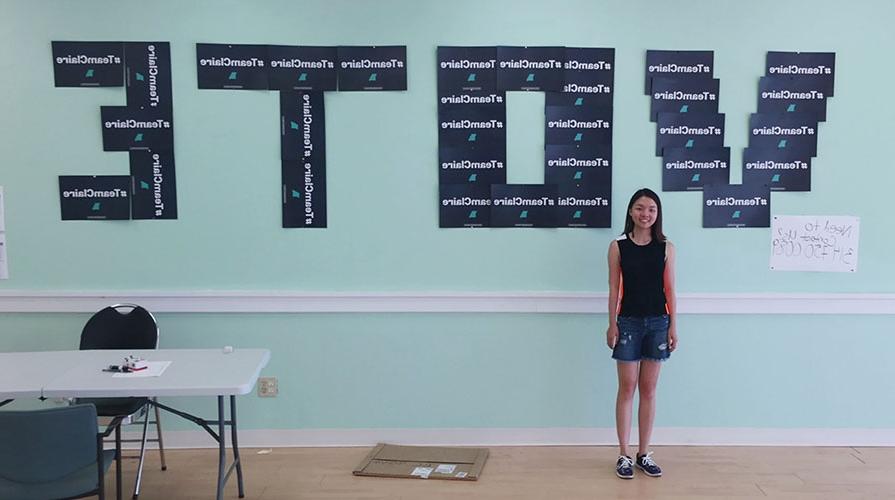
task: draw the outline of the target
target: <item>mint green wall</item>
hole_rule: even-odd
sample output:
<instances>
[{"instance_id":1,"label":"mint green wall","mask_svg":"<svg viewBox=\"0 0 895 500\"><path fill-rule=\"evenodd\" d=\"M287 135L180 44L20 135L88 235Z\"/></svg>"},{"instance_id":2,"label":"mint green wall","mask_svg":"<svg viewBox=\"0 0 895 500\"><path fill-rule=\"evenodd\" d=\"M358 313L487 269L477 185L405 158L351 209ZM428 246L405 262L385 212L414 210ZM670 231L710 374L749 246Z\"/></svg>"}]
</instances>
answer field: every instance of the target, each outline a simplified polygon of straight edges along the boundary
<instances>
[{"instance_id":1,"label":"mint green wall","mask_svg":"<svg viewBox=\"0 0 895 500\"><path fill-rule=\"evenodd\" d=\"M641 185L660 186L660 160L653 155L656 126L647 120L649 99L641 93L646 48L713 49L721 85L720 108L727 113L727 140L736 166L745 145L748 114L756 110L757 83L767 50L836 51L836 96L829 101L828 122L821 125L811 193L774 193L773 214L857 214L863 226L857 275L772 273L768 270L769 230L702 230L699 193L664 193L667 232L680 247L680 284L682 291L887 292L895 291L895 269L885 258L894 241L885 196L871 196L867 186L895 185L895 169L888 168L893 103L886 96L895 74L886 58L895 44L888 22L895 10L887 1L861 2L863 9L836 2L684 2L352 1L184 2L56 1L0 3L0 110L0 183L7 191L10 280L0 287L18 289L180 289L395 290L602 290L605 282L603 258L610 237L619 231L628 194ZM604 45L616 48L614 230L439 230L437 204L436 45ZM50 40L169 40L172 48L179 221L61 222L56 177L61 174L124 174L129 170L126 153L103 153L98 118L100 105L124 105L125 89L54 88ZM277 92L197 90L194 47L197 42L303 44L407 44L409 91L326 94L329 226L326 230L281 230ZM539 96L511 96L508 126L510 180L542 182L543 115Z\"/></svg>"},{"instance_id":2,"label":"mint green wall","mask_svg":"<svg viewBox=\"0 0 895 500\"><path fill-rule=\"evenodd\" d=\"M895 4L881 0L848 4L830 1L451 1L22 1L0 0L0 185L5 186L10 279L0 283L0 290L267 290L318 291L605 291L605 246L620 229L627 195L642 185L660 187L660 161L653 154L655 127L648 119L649 98L642 93L645 49L714 49L733 165L739 164L767 50L836 51L836 96L828 102L828 121L821 125L811 193L774 193L772 214L852 214L861 217L860 263L857 274L768 272L769 230L702 230L699 193L663 193L667 232L679 247L679 292L895 292L891 200L869 188L895 186L895 169L890 167L893 68ZM430 314L159 315L165 347L238 345L270 347L274 357L265 373L280 376L280 398L243 405L243 424L256 428L363 427L611 426L615 371L602 344L603 315ZM613 230L438 229L435 46L500 44L616 47ZM882 411L866 411L883 386L858 381L893 378L883 372L894 346L889 316L816 317L802 316L682 316L682 346L663 376L659 426L883 427L895 407L884 401ZM179 215L178 221L62 222L59 217L57 175L125 173L129 170L125 153L102 153L98 106L125 104L124 89L54 89L50 40L156 40L171 41ZM326 95L329 225L324 231L280 229L277 92L197 90L195 70L196 42L325 45L403 44L408 48L408 92L330 93ZM538 94L511 94L508 108L509 177L512 182L542 182L543 98ZM0 350L70 348L87 316L68 314L1 314Z\"/></svg>"},{"instance_id":3,"label":"mint green wall","mask_svg":"<svg viewBox=\"0 0 895 500\"><path fill-rule=\"evenodd\" d=\"M269 399L244 396L239 410L243 428L286 429L290 428L613 427L614 421L615 367L602 340L603 315L455 314L250 315L158 314L162 347L204 347L229 345L273 348L273 357L264 373L279 376L280 397ZM657 425L684 427L847 427L892 428L890 396L895 390L889 359L895 350L890 317L685 316L680 317L681 347L665 367L660 384ZM66 349L76 346L80 328L88 315L0 315L3 346L21 350ZM175 405L213 412L213 398L190 401L180 398ZM168 418L166 426L192 428Z\"/></svg>"}]
</instances>

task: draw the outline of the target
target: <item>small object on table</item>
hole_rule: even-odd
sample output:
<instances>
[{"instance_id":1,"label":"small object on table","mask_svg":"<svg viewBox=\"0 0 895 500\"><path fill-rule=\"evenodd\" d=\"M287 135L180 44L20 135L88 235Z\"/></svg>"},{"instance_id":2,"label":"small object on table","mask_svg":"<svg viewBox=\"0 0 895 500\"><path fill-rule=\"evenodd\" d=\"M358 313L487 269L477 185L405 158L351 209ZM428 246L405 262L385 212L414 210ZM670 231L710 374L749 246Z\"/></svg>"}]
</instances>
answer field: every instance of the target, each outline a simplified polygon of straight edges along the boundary
<instances>
[{"instance_id":1,"label":"small object on table","mask_svg":"<svg viewBox=\"0 0 895 500\"><path fill-rule=\"evenodd\" d=\"M148 363L145 359L136 357L132 355L125 358L122 372L123 371L132 372L144 370L148 368Z\"/></svg>"}]
</instances>

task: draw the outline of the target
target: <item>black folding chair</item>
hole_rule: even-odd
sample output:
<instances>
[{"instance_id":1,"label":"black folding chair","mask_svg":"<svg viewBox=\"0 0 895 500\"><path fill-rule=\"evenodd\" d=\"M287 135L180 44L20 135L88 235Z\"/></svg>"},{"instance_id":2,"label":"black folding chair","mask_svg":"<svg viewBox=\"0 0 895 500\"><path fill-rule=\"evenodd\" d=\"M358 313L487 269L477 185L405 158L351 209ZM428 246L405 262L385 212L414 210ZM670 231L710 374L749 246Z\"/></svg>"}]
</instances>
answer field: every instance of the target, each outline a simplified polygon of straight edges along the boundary
<instances>
[{"instance_id":1,"label":"black folding chair","mask_svg":"<svg viewBox=\"0 0 895 500\"><path fill-rule=\"evenodd\" d=\"M100 310L91 317L83 328L80 340L80 350L99 349L156 349L158 345L158 328L155 318L143 307L133 304L116 304ZM139 458L134 488L133 499L139 496L147 442L156 442L160 453L161 469L166 470L166 465L160 420L159 409L150 403L150 398L140 397L132 398L78 398L75 403L90 403L96 406L97 414L101 419L119 418L122 425L137 423L142 418L143 429L141 439L120 439L120 432L116 434L116 448L120 448L122 442L141 442L139 456L129 456L123 458ZM147 432L150 424L154 424L156 429L156 438L148 438ZM150 420L150 413L154 413L154 420Z\"/></svg>"},{"instance_id":2,"label":"black folding chair","mask_svg":"<svg viewBox=\"0 0 895 500\"><path fill-rule=\"evenodd\" d=\"M0 498L22 500L68 499L98 495L101 500L105 498L105 474L119 450L103 450L102 441L113 430L117 430L118 420L114 418L103 434L98 433L96 408L92 405L76 405L27 411L0 411Z\"/></svg>"}]
</instances>

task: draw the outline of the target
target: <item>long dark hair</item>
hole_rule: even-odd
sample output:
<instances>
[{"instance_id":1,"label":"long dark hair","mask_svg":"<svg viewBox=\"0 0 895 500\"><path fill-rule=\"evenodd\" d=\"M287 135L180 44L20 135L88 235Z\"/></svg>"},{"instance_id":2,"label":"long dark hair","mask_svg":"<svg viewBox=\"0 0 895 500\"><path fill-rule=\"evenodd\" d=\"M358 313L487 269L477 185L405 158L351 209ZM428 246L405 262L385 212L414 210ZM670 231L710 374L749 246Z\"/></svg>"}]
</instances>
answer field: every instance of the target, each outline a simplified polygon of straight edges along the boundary
<instances>
[{"instance_id":1,"label":"long dark hair","mask_svg":"<svg viewBox=\"0 0 895 500\"><path fill-rule=\"evenodd\" d=\"M655 222L651 227L651 236L654 241L666 241L666 237L663 232L662 227L662 206L659 196L653 191L647 188L643 188L636 191L630 199L626 212L624 235L630 234L634 229L634 222L630 214L630 212L636 200L642 197L646 197L651 199L656 203L657 209L657 214Z\"/></svg>"}]
</instances>

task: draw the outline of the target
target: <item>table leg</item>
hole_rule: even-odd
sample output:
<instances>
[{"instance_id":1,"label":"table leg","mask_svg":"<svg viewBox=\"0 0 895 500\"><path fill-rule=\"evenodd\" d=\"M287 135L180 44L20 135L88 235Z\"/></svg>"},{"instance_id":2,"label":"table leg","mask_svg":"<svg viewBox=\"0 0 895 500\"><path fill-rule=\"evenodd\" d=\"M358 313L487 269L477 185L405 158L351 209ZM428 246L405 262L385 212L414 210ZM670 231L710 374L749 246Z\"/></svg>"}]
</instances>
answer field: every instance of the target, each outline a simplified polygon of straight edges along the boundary
<instances>
[{"instance_id":1,"label":"table leg","mask_svg":"<svg viewBox=\"0 0 895 500\"><path fill-rule=\"evenodd\" d=\"M228 478L236 467L240 498L245 498L240 455L239 457L236 419L235 396L231 396L230 406L231 420L226 420L225 416L224 395L218 395L218 421L208 421L173 408L153 400L152 405L191 421L199 425L218 442L218 478L216 499L222 500L224 487ZM231 425L231 436L234 453L234 461L228 469L226 465L226 441L225 428L227 424ZM217 423L217 432L210 426Z\"/></svg>"},{"instance_id":2,"label":"table leg","mask_svg":"<svg viewBox=\"0 0 895 500\"><path fill-rule=\"evenodd\" d=\"M218 396L218 431L219 453L218 476L217 494L216 496L217 500L222 500L225 480L225 462L226 458L225 447L225 425L224 402L224 396Z\"/></svg>"},{"instance_id":3,"label":"table leg","mask_svg":"<svg viewBox=\"0 0 895 500\"><path fill-rule=\"evenodd\" d=\"M234 456L234 462L236 466L239 498L245 498L241 461L239 453L237 430L236 397L231 394L230 399L231 431L231 444Z\"/></svg>"},{"instance_id":4,"label":"table leg","mask_svg":"<svg viewBox=\"0 0 895 500\"><path fill-rule=\"evenodd\" d=\"M116 500L122 500L122 459L121 436L121 426L119 422L115 429L115 446L116 468Z\"/></svg>"}]
</instances>

